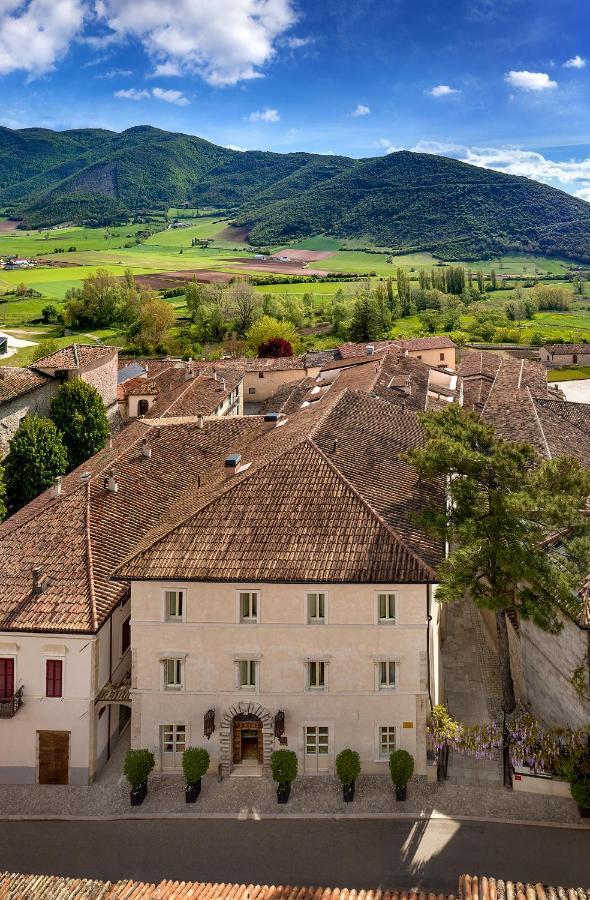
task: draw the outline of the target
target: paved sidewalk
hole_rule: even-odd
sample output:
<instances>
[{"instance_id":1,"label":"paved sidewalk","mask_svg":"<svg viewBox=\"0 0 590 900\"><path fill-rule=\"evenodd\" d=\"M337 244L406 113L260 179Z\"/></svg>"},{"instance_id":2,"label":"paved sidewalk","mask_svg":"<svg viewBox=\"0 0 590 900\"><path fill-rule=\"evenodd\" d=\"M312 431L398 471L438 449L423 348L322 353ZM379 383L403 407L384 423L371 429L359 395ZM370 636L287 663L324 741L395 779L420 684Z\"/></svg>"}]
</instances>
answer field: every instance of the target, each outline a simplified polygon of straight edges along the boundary
<instances>
[{"instance_id":1,"label":"paved sidewalk","mask_svg":"<svg viewBox=\"0 0 590 900\"><path fill-rule=\"evenodd\" d=\"M554 823L582 823L573 800L515 793L500 787L428 783L425 777L415 777L409 784L407 802L396 802L394 789L388 776L361 776L358 781L355 801L351 804L343 804L341 786L334 776L301 777L294 783L289 804L280 807L276 800L276 787L270 778L226 778L220 783L215 774L204 777L201 796L195 804L186 804L184 800L184 783L182 777L158 775L151 777L147 799L141 807L130 808L127 785L121 784L96 784L88 787L56 786L4 786L0 795L0 816L39 815L97 816L179 814L190 816L202 814L224 814L248 819L270 814L283 816L319 814L330 815L385 814L428 816L435 812L450 816L468 816L515 821L542 821Z\"/></svg>"}]
</instances>

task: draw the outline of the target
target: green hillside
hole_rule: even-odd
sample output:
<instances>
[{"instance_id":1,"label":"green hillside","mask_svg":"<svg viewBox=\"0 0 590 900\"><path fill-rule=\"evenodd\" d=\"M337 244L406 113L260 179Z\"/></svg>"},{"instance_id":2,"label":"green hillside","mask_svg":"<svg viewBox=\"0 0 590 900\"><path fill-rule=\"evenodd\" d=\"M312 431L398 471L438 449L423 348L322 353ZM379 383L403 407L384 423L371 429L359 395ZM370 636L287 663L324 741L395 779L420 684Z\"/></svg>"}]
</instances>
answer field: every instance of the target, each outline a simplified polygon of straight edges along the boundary
<instances>
[{"instance_id":1,"label":"green hillside","mask_svg":"<svg viewBox=\"0 0 590 900\"><path fill-rule=\"evenodd\" d=\"M443 259L471 259L506 253L557 255L590 262L590 204L537 182L471 166L449 158L406 152L362 160L303 153L240 152L217 146L197 137L141 126L119 133L93 129L62 132L34 129L14 131L0 127L0 205L30 228L69 222L80 224L106 224L145 209L166 209L171 206L211 207L228 212L236 224L248 226L252 245L274 245L321 234L339 238L356 238L396 252L430 252Z\"/></svg>"}]
</instances>

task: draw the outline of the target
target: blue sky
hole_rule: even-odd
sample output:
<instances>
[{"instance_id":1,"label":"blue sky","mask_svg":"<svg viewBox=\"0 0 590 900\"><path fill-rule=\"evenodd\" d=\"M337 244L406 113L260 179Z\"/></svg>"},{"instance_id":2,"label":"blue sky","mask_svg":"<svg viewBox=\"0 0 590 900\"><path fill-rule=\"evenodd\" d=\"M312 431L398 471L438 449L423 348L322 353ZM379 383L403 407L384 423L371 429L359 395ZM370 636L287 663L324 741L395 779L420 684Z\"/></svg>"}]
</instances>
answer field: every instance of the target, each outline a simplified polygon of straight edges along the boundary
<instances>
[{"instance_id":1,"label":"blue sky","mask_svg":"<svg viewBox=\"0 0 590 900\"><path fill-rule=\"evenodd\" d=\"M144 123L197 135L227 146L285 151L302 150L370 157L403 148L435 152L542 180L590 200L590 4L585 0L293 0L0 0L0 122L10 127L41 126L58 129L94 126L118 130Z\"/></svg>"}]
</instances>

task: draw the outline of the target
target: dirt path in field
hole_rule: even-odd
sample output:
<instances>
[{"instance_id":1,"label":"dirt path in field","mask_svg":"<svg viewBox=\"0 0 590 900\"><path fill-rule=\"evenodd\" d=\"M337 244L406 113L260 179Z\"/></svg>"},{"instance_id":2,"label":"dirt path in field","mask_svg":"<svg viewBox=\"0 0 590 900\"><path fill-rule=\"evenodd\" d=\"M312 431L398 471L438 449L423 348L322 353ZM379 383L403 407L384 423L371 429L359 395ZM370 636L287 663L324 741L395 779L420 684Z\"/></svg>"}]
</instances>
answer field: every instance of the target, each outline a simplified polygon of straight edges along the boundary
<instances>
[{"instance_id":1,"label":"dirt path in field","mask_svg":"<svg viewBox=\"0 0 590 900\"><path fill-rule=\"evenodd\" d=\"M299 275L313 275L324 276L329 274L328 270L306 268L306 263L302 261L293 260L289 262L280 262L276 261L270 262L249 258L235 259L231 259L223 260L233 269L238 269L250 271L261 274L266 272L274 274Z\"/></svg>"},{"instance_id":2,"label":"dirt path in field","mask_svg":"<svg viewBox=\"0 0 590 900\"><path fill-rule=\"evenodd\" d=\"M228 273L202 269L195 269L172 272L165 272L135 275L135 279L137 283L149 289L156 290L163 290L177 288L194 279L203 283L227 283L233 276ZM122 281L125 279L121 278L118 280Z\"/></svg>"},{"instance_id":3,"label":"dirt path in field","mask_svg":"<svg viewBox=\"0 0 590 900\"><path fill-rule=\"evenodd\" d=\"M272 253L275 256L285 256L294 261L299 261L303 263L331 258L335 255L335 251L315 251L303 249L291 249L286 247Z\"/></svg>"}]
</instances>

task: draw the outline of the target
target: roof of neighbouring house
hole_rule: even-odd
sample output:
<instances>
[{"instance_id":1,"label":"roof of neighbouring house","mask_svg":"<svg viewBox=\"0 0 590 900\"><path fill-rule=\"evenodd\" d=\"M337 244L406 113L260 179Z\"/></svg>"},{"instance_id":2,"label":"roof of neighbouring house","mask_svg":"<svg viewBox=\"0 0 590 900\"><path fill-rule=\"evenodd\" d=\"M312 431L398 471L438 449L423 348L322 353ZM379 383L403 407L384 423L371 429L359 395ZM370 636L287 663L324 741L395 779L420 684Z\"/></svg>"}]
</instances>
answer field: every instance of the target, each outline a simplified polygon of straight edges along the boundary
<instances>
[{"instance_id":1,"label":"roof of neighbouring house","mask_svg":"<svg viewBox=\"0 0 590 900\"><path fill-rule=\"evenodd\" d=\"M590 343L568 344L548 344L544 345L544 349L550 354L563 354L586 353L590 354Z\"/></svg>"},{"instance_id":2,"label":"roof of neighbouring house","mask_svg":"<svg viewBox=\"0 0 590 900\"><path fill-rule=\"evenodd\" d=\"M429 336L428 337L405 339L396 339L395 343L404 350L414 351L423 350L450 349L456 346L452 340L447 335Z\"/></svg>"},{"instance_id":3,"label":"roof of neighbouring house","mask_svg":"<svg viewBox=\"0 0 590 900\"><path fill-rule=\"evenodd\" d=\"M51 381L48 377L29 368L25 368L2 366L0 369L0 405L7 403L17 398L41 387Z\"/></svg>"},{"instance_id":4,"label":"roof of neighbouring house","mask_svg":"<svg viewBox=\"0 0 590 900\"><path fill-rule=\"evenodd\" d=\"M133 362L123 366L119 366L117 378L118 385L133 378L146 375L146 369L137 362Z\"/></svg>"},{"instance_id":5,"label":"roof of neighbouring house","mask_svg":"<svg viewBox=\"0 0 590 900\"><path fill-rule=\"evenodd\" d=\"M66 370L78 369L97 360L119 351L117 347L102 345L88 345L75 343L58 350L38 360L33 364L34 368L43 370L47 369Z\"/></svg>"},{"instance_id":6,"label":"roof of neighbouring house","mask_svg":"<svg viewBox=\"0 0 590 900\"><path fill-rule=\"evenodd\" d=\"M459 890L457 895L428 891L379 888L360 890L334 887L294 886L179 881L165 880L155 883L126 880L111 882L60 876L16 874L6 872L0 874L0 900L48 900L53 897L62 900L152 900L256 900L352 900L560 900L567 897L576 900L590 900L590 889L581 887L567 889L559 886L507 881L484 876L462 875L459 879Z\"/></svg>"}]
</instances>

